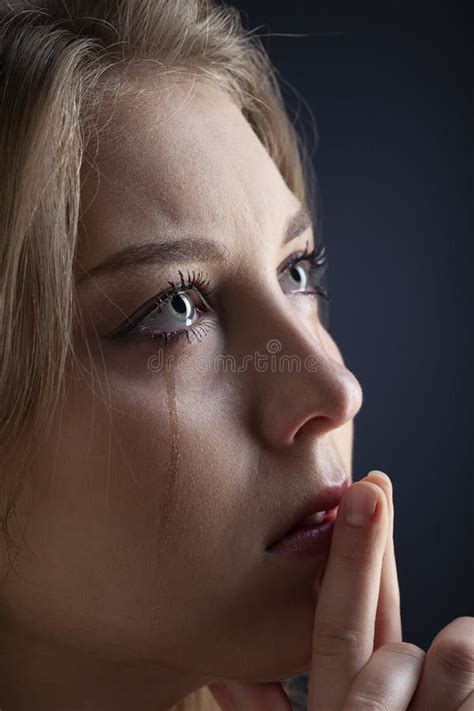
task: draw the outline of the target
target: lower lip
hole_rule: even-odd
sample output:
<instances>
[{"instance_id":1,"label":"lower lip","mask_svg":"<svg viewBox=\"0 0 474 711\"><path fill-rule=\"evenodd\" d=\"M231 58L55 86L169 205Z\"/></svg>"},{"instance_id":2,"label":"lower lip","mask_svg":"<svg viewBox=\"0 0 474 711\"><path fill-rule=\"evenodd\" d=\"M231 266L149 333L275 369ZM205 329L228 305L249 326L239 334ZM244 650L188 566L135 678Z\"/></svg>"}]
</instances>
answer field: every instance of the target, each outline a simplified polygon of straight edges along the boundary
<instances>
[{"instance_id":1,"label":"lower lip","mask_svg":"<svg viewBox=\"0 0 474 711\"><path fill-rule=\"evenodd\" d=\"M335 520L337 515L338 507L327 512L325 518L321 524L305 526L285 536L267 550L269 552L290 559L306 559L329 552Z\"/></svg>"}]
</instances>

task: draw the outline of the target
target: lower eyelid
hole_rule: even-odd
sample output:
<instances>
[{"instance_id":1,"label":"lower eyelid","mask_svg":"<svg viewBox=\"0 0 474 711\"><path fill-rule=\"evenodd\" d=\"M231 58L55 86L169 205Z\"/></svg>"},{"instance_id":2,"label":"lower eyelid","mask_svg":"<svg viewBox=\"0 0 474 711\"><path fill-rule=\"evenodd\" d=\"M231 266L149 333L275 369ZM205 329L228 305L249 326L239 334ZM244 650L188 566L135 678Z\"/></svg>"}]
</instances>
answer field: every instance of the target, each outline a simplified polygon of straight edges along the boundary
<instances>
[{"instance_id":1,"label":"lower eyelid","mask_svg":"<svg viewBox=\"0 0 474 711\"><path fill-rule=\"evenodd\" d=\"M201 340L200 335L203 339L211 329L218 327L218 320L210 312L204 314L196 321L192 325L173 331L154 331L152 330L139 332L135 331L125 335L126 339L130 338L132 341L149 342L153 344L163 343L163 345L179 341L183 338L192 339L196 342Z\"/></svg>"}]
</instances>

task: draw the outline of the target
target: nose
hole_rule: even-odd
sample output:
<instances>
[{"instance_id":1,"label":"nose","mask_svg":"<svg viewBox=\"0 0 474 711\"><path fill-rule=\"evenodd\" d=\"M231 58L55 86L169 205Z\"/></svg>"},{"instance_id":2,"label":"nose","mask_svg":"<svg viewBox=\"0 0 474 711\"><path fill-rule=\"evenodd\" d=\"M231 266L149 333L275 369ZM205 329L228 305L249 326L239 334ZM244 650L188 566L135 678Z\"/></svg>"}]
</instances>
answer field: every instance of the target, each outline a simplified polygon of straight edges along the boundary
<instances>
[{"instance_id":1,"label":"nose","mask_svg":"<svg viewBox=\"0 0 474 711\"><path fill-rule=\"evenodd\" d=\"M255 394L254 404L258 419L257 426L267 446L273 448L287 447L305 437L322 435L338 428L355 417L362 404L363 396L361 385L355 376L346 366L340 352L331 336L317 321L312 329L308 329L295 312L295 307L287 302L283 295L283 301L278 300L279 306L260 303L260 313L266 326L256 334L259 353L265 353L267 368L254 369L252 376L254 381L252 390Z\"/></svg>"}]
</instances>

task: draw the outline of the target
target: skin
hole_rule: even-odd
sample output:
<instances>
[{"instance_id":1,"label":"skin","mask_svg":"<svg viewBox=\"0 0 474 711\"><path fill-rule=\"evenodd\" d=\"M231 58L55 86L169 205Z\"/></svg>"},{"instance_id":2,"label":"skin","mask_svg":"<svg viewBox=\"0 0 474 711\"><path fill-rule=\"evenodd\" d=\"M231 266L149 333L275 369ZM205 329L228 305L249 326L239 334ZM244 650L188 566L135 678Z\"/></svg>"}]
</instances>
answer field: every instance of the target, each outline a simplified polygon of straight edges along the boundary
<instances>
[{"instance_id":1,"label":"skin","mask_svg":"<svg viewBox=\"0 0 474 711\"><path fill-rule=\"evenodd\" d=\"M150 239L182 240L191 233L205 236L228 247L226 263L194 262L162 268L158 263L81 282L77 293L85 328L77 328L76 347L82 369L71 369L66 407L59 411L50 437L41 448L18 508L19 523L25 530L25 543L16 570L0 591L4 612L3 695L13 709L43 710L166 710L192 690L222 676L269 682L305 669L310 657L315 577L325 564L324 556L291 569L264 551L274 535L306 497L350 475L353 421L362 403L361 385L347 367L331 335L319 324L317 298L284 292L276 270L286 258L315 244L311 227L282 248L284 226L301 206L241 113L226 95L207 87L186 83L152 86L140 97L117 102L98 150L91 148L85 164L77 279L124 246ZM106 343L103 337L174 280L179 284L178 269L206 272L213 285L218 324L200 342L180 340L168 352L190 356L191 367L152 372L147 361L163 345L148 337ZM318 359L316 372L265 372L249 366L240 373L200 372L192 366L193 358L232 354L240 363L245 354L265 353L268 340L279 339L282 353ZM97 171L89 167L95 155Z\"/></svg>"},{"instance_id":2,"label":"skin","mask_svg":"<svg viewBox=\"0 0 474 711\"><path fill-rule=\"evenodd\" d=\"M148 239L183 240L188 234L204 235L227 248L227 262L143 266L78 284L79 321L75 336L80 368L70 367L68 400L41 448L18 507L18 517L25 530L25 545L14 575L2 586L1 706L13 711L164 711L195 689L218 679L247 681L233 692L255 694L253 708L270 708L268 693L283 704L282 689L275 681L312 668L315 693L330 693L338 673L325 671L313 632L315 604L321 621L336 613L362 616L367 629L377 626L379 639L398 638L396 567L389 541L389 503L378 485L380 518L361 549L370 562L356 581L372 591L367 604L357 595L351 608L343 533L331 553L291 567L264 551L275 530L285 523L305 497L351 474L353 419L362 405L361 385L346 366L337 345L320 322L315 297L285 293L275 273L282 260L314 243L310 229L282 248L284 226L300 205L231 99L215 90L185 83L152 86L137 99L120 100L110 114L97 151L91 151L84 171L83 208L76 277L80 277L122 247ZM216 324L201 341L178 341L165 352L190 356L187 369L175 364L167 372L151 370L149 360L164 344L147 336L107 342L103 337L174 280L179 268L205 272L215 288ZM318 369L298 373L262 371L250 366L239 373L201 372L195 364L198 355L211 360L224 352L238 359L257 350L264 354L269 339L279 339L282 353L317 358ZM342 665L341 696L371 650L367 634L363 649ZM337 610L331 608L328 588L341 590ZM326 709L339 709L342 700L328 697ZM98 172L87 169L94 157Z\"/></svg>"}]
</instances>

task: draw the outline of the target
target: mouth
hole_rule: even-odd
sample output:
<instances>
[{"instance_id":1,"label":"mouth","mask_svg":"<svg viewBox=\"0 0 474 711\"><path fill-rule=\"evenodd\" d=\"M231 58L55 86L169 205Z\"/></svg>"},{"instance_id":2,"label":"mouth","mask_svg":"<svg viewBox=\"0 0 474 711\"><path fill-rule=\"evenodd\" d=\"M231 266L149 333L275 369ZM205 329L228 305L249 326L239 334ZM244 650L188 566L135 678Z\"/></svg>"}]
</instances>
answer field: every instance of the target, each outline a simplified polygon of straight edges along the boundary
<instances>
[{"instance_id":1,"label":"mouth","mask_svg":"<svg viewBox=\"0 0 474 711\"><path fill-rule=\"evenodd\" d=\"M302 531L319 526L324 527L328 522L333 522L337 514L337 509L349 484L348 478L346 476L341 484L334 486L328 486L316 494L310 495L287 520L286 522L279 527L272 538L266 549L268 551L278 544L282 539L293 534L298 531Z\"/></svg>"}]
</instances>

